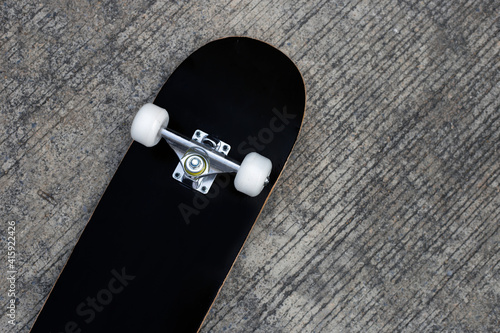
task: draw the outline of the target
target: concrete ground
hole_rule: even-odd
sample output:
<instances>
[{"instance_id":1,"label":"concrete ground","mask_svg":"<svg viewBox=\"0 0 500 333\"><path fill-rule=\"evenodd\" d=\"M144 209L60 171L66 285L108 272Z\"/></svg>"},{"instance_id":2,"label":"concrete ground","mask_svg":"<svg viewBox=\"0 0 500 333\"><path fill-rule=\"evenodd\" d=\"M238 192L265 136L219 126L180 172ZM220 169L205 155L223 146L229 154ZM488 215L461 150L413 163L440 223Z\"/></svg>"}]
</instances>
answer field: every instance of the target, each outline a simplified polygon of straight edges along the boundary
<instances>
[{"instance_id":1,"label":"concrete ground","mask_svg":"<svg viewBox=\"0 0 500 333\"><path fill-rule=\"evenodd\" d=\"M130 143L129 127L137 107L150 101L178 64L197 48L219 37L238 35L256 37L274 45L290 56L303 73L308 93L307 113L301 135L287 167L204 325L201 332L500 332L500 31L498 1L341 1L272 0L180 1L128 0L115 1L5 0L0 7L0 205L1 227L0 332L27 332ZM10 221L15 221L15 326L9 323L8 313L10 277L7 247Z\"/></svg>"}]
</instances>

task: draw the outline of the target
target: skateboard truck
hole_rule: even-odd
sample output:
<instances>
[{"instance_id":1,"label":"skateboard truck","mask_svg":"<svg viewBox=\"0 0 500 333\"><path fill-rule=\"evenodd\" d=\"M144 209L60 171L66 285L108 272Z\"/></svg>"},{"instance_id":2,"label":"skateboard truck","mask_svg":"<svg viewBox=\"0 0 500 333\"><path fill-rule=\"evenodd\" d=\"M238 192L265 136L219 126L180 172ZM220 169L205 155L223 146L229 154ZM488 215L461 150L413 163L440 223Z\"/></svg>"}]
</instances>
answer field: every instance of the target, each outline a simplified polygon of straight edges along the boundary
<instances>
[{"instance_id":1,"label":"skateboard truck","mask_svg":"<svg viewBox=\"0 0 500 333\"><path fill-rule=\"evenodd\" d=\"M234 184L237 190L253 197L258 195L269 182L269 176L273 165L269 159L254 152L247 154L241 164L227 157L232 146L200 130L196 130L190 140L166 128L170 119L167 111L153 104L148 103L139 110L132 123L131 134L133 139L148 147L156 145L163 137L178 156L179 162L173 173L173 178L191 188L204 194L208 193L218 173L236 173Z\"/></svg>"},{"instance_id":2,"label":"skateboard truck","mask_svg":"<svg viewBox=\"0 0 500 333\"><path fill-rule=\"evenodd\" d=\"M179 162L173 174L173 178L198 191L205 194L208 192L216 177L217 173L230 173L239 171L240 164L226 157L232 147L226 143L213 137L206 133L200 130L196 130L191 139L187 140L180 135L163 128L160 132L163 137L178 156Z\"/></svg>"}]
</instances>

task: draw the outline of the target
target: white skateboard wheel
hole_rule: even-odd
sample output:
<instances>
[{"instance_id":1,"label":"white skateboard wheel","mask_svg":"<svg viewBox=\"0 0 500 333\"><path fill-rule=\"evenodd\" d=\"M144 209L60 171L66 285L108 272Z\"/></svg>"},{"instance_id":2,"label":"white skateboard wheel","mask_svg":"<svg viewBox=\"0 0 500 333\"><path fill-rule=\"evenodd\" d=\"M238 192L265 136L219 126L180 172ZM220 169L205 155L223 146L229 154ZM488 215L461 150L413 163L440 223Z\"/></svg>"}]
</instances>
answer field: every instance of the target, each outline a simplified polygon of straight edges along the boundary
<instances>
[{"instance_id":1,"label":"white skateboard wheel","mask_svg":"<svg viewBox=\"0 0 500 333\"><path fill-rule=\"evenodd\" d=\"M164 109L150 103L148 103L141 107L134 119L131 128L131 135L133 139L147 147L151 147L157 144L161 138L160 130L167 127L169 120L168 112Z\"/></svg>"},{"instance_id":2,"label":"white skateboard wheel","mask_svg":"<svg viewBox=\"0 0 500 333\"><path fill-rule=\"evenodd\" d=\"M236 175L234 182L235 188L239 191L249 196L254 197L260 194L265 185L272 168L272 162L267 158L257 153L253 152L245 156Z\"/></svg>"}]
</instances>

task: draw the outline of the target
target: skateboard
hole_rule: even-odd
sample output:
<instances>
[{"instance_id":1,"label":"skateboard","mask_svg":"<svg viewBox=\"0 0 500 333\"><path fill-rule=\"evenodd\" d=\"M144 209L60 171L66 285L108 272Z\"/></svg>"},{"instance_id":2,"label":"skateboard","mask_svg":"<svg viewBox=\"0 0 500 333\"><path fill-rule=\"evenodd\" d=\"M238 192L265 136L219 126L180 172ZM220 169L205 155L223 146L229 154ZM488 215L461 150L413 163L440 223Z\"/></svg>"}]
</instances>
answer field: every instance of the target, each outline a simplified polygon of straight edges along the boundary
<instances>
[{"instance_id":1,"label":"skateboard","mask_svg":"<svg viewBox=\"0 0 500 333\"><path fill-rule=\"evenodd\" d=\"M305 109L306 95L303 78L294 63L283 53L269 44L246 37L228 37L210 42L194 52L178 66L163 86L153 102L144 105L136 114L131 127L132 143L93 213L32 327L31 332L198 332L281 173L294 146L301 127Z\"/></svg>"}]
</instances>

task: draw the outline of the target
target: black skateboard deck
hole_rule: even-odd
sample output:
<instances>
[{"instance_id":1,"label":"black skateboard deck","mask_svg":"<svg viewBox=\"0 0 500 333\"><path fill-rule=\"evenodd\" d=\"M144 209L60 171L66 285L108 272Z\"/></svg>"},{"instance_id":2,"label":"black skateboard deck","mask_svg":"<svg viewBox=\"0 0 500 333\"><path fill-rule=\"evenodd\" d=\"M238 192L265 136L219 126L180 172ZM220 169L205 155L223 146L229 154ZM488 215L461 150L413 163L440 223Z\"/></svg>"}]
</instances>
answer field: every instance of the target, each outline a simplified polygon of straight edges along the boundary
<instances>
[{"instance_id":1,"label":"black skateboard deck","mask_svg":"<svg viewBox=\"0 0 500 333\"><path fill-rule=\"evenodd\" d=\"M132 143L83 232L30 332L197 332L217 295L286 163L300 130L304 114L306 98L302 76L292 61L280 51L264 42L244 37L231 37L214 41L195 51L175 70L156 97L154 104L168 110L170 117L169 128L190 138L197 129L210 133L232 146L229 157L241 162L245 155L254 151L270 159L273 165L269 183L257 197L250 197L237 191L233 185L234 175L226 174L218 175L209 193L205 195L183 186L171 176L179 160L164 139L153 148L147 148L136 142Z\"/></svg>"}]
</instances>

